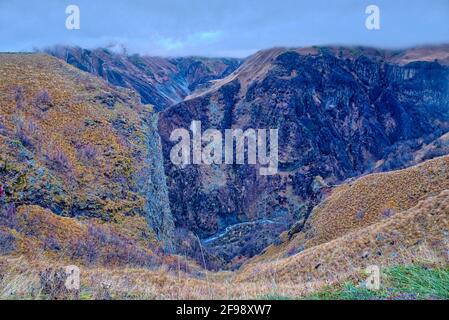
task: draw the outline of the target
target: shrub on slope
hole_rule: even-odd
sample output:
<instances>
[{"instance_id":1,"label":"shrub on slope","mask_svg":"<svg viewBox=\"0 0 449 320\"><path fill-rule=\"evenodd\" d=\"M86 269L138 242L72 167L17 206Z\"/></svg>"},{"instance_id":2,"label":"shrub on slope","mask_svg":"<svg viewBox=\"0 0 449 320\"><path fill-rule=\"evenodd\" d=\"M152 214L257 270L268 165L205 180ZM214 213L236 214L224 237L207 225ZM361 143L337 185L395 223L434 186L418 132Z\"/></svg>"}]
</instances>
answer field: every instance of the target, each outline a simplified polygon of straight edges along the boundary
<instances>
[{"instance_id":1,"label":"shrub on slope","mask_svg":"<svg viewBox=\"0 0 449 320\"><path fill-rule=\"evenodd\" d=\"M0 251L4 254L11 256L24 256L32 260L44 260L64 262L70 264L113 267L122 266L134 266L153 267L162 263L162 257L159 253L160 246L155 240L148 228L145 218L138 216L129 217L123 216L121 223L105 223L98 219L85 219L81 221L76 219L58 216L50 211L37 206L20 206L19 208L0 212Z\"/></svg>"}]
</instances>

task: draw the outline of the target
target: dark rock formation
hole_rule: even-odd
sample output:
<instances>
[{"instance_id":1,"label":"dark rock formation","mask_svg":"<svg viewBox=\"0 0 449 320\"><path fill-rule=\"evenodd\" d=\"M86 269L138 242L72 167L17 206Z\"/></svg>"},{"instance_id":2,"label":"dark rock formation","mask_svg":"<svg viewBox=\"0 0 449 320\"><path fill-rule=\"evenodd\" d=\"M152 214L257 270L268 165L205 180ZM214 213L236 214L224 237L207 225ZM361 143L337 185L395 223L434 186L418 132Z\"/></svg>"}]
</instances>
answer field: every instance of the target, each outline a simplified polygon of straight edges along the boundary
<instances>
[{"instance_id":1,"label":"dark rock formation","mask_svg":"<svg viewBox=\"0 0 449 320\"><path fill-rule=\"evenodd\" d=\"M159 116L159 130L162 139L169 192L170 203L176 226L192 230L203 239L221 234L230 225L250 221L266 219L285 224L285 229L294 221L307 218L311 208L320 200L322 193L313 182L319 177L325 184L332 185L351 177L374 171L407 165L407 157L425 144L434 140L449 130L449 69L444 60L438 61L431 57L448 57L448 48L444 47L404 51L382 51L364 48L332 48L274 49L260 52L247 59L239 69L202 92L194 94L185 101L164 110ZM215 128L223 132L230 128L279 129L279 173L272 176L260 176L256 165L191 165L181 168L172 164L169 155L173 143L169 141L170 133L177 128L189 128L191 120L201 120L203 130ZM238 236L242 242L235 247L241 249L226 257L228 261L241 254L247 237L262 233L272 241L279 235L279 229L271 232L254 223L253 228L243 227ZM205 241L205 245L213 251L229 244L229 236L219 236L223 241ZM399 149L407 153L399 155L405 159L395 159ZM388 167L383 159L388 159Z\"/></svg>"}]
</instances>

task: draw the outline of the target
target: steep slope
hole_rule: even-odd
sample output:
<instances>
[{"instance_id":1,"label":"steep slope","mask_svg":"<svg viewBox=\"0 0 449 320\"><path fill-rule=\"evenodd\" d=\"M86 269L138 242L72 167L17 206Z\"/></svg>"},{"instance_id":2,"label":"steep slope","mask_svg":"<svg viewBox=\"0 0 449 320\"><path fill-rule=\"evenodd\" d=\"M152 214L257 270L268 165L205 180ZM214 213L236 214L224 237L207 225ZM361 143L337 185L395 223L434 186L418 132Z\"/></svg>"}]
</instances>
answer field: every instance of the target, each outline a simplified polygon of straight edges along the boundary
<instances>
[{"instance_id":1,"label":"steep slope","mask_svg":"<svg viewBox=\"0 0 449 320\"><path fill-rule=\"evenodd\" d=\"M162 264L169 257L161 255L160 244L143 216L122 216L120 222L105 222L95 218L79 219L59 216L47 209L34 205L22 205L17 208L10 207L0 211L0 256L24 257L29 261L46 261L51 264L56 262L84 266L120 267L127 266L152 267Z\"/></svg>"},{"instance_id":2,"label":"steep slope","mask_svg":"<svg viewBox=\"0 0 449 320\"><path fill-rule=\"evenodd\" d=\"M222 254L227 251L228 260L241 255L245 244L252 238L255 251L277 238L278 229L273 230L273 224L254 223L252 229L245 224L238 237L233 237L235 252L229 253L228 236L221 237L224 241L205 242L211 237L219 235L229 226L247 222L269 220L283 225L284 230L295 220L305 221L311 208L321 200L324 187L342 182L346 179L377 170L389 169L378 165L380 160L389 159L390 168L401 167L410 163L390 156L399 150L407 150L411 155L426 143L430 143L449 130L449 67L445 64L449 49L445 46L406 51L387 51L365 48L318 47L295 49L277 48L260 52L249 58L231 75L215 82L210 88L189 96L186 100L161 112L159 118L159 128L162 139L172 212L178 227L194 230L211 250ZM192 120L201 120L203 131L214 127L223 133L228 128L279 129L279 173L272 176L259 176L258 166L238 165L189 166L181 168L172 164L168 155L174 143L169 140L171 132L178 128L189 128Z\"/></svg>"},{"instance_id":3,"label":"steep slope","mask_svg":"<svg viewBox=\"0 0 449 320\"><path fill-rule=\"evenodd\" d=\"M55 47L45 51L82 70L99 76L111 83L118 86L133 89L139 93L143 103L154 105L156 110L161 110L176 103L180 102L193 91L205 85L211 80L222 78L228 75L236 69L242 61L238 59L189 57L183 58L166 58L121 54L105 49L88 50L76 47Z\"/></svg>"},{"instance_id":4,"label":"steep slope","mask_svg":"<svg viewBox=\"0 0 449 320\"><path fill-rule=\"evenodd\" d=\"M306 238L310 238L310 243L306 243L306 247L326 242L339 237L349 232L369 225L415 206L419 201L433 195L438 194L444 190L449 189L449 157L441 157L413 167L383 174L375 174L363 177L352 183L345 184L334 189L331 196L313 210L308 222L309 230L306 231Z\"/></svg>"},{"instance_id":5,"label":"steep slope","mask_svg":"<svg viewBox=\"0 0 449 320\"><path fill-rule=\"evenodd\" d=\"M170 260L163 256L164 269L136 268L148 265L149 257L158 258L142 250L146 247L132 246L132 236L140 241L138 220L131 216L127 221L128 230L118 236L111 228L110 224L99 225L91 220L82 222L56 216L50 212L34 206L19 207L16 223L19 233L4 228L0 217L0 229L1 249L11 249L14 245L26 255L36 253L42 258L41 250L45 249L48 256L54 255L59 258L59 264L0 256L0 285L3 297L35 297L35 291L43 286L38 277L42 272L65 264L68 252L72 254L70 262L82 263L83 268L81 273L82 293L83 298L144 299L244 299L284 297L303 297L334 284L339 287L348 280L360 283L366 280L365 268L370 265L378 265L383 272L393 266L414 270L413 264L424 270L446 270L449 263L447 252L449 248L449 190L444 191L419 202L416 206L362 228L350 231L344 235L331 241L304 250L299 253L290 252L284 257L279 251L266 260L254 259L237 272L203 273L199 269L192 273L183 256ZM447 279L439 278L438 271L433 278L416 278L416 275L405 273L398 275L404 278L416 281L418 286L427 288L430 293L429 298L436 298L434 291L443 289ZM389 281L382 273L380 297L385 292L394 297ZM414 287L408 298L419 298L418 289ZM105 264L106 268L99 268L92 264L92 258L97 259L99 264ZM135 264L135 268L122 268L123 262ZM76 246L85 239L89 247ZM57 245L66 243L70 244L62 251ZM432 166L443 164L435 161ZM365 290L362 284L358 290ZM375 297L377 292L372 292L371 296ZM151 261L150 266L154 267L155 263ZM166 269L171 265L172 272Z\"/></svg>"},{"instance_id":6,"label":"steep slope","mask_svg":"<svg viewBox=\"0 0 449 320\"><path fill-rule=\"evenodd\" d=\"M2 206L37 205L59 215L70 217L98 218L104 221L119 221L126 216L141 216L147 219L150 229L169 245L173 232L173 224L169 207L160 151L160 141L155 126L155 116L150 105L141 105L138 95L131 91L114 87L55 58L41 54L0 54L0 198Z\"/></svg>"},{"instance_id":7,"label":"steep slope","mask_svg":"<svg viewBox=\"0 0 449 320\"><path fill-rule=\"evenodd\" d=\"M254 259L244 267L238 277L239 281L261 281L275 277L277 282L311 286L318 283L325 284L339 283L351 277L358 278L366 267L373 264L382 267L400 264L418 263L447 266L449 262L447 253L449 248L449 198L448 181L449 157L443 157L425 163L419 166L391 173L367 176L357 180L353 184L340 187L330 197L314 210L308 230L281 245L268 248L264 254ZM385 215L384 208L396 207L397 213ZM362 207L366 207L365 216L358 218L357 211ZM354 202L358 204L358 208L353 207Z\"/></svg>"},{"instance_id":8,"label":"steep slope","mask_svg":"<svg viewBox=\"0 0 449 320\"><path fill-rule=\"evenodd\" d=\"M335 187L329 192L327 198L314 208L304 229L291 229L288 234L282 234L283 243L269 247L257 260L269 261L276 258L289 256L309 248L323 244L374 224L386 221L400 213L415 207L418 203L449 189L449 156L443 156L406 169L384 173L371 174Z\"/></svg>"}]
</instances>

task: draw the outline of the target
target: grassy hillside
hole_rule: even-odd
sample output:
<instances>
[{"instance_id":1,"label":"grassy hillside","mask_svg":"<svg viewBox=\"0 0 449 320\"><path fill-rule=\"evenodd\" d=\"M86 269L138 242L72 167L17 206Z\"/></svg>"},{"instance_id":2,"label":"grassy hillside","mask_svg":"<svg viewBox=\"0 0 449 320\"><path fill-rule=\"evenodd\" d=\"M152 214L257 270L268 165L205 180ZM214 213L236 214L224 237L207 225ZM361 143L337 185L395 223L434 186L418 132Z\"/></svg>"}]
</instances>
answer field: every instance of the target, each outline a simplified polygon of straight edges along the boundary
<instances>
[{"instance_id":1,"label":"grassy hillside","mask_svg":"<svg viewBox=\"0 0 449 320\"><path fill-rule=\"evenodd\" d=\"M18 227L13 230L2 229L3 234L11 232L21 248L32 248L36 251L55 242L48 239L49 229L60 230L53 235L59 243L71 243L70 233L77 238L85 238L99 241L93 248L100 248L98 264L89 263L88 256L80 254L75 261L82 266L80 298L89 299L93 298L210 299L249 299L264 298L275 299L424 299L447 298L446 292L449 240L449 190L443 190L420 201L413 207L382 218L365 227L354 228L341 236L326 242L302 249L295 247L297 238L278 247L270 247L264 255L253 260L238 271L212 273L199 269L182 256L160 257L160 263L148 267L142 264L121 260L112 252L138 252L137 248L143 248L139 239L133 238L140 225L138 220L129 219L126 224L130 228L115 230L109 225L94 220L75 222L68 218L57 217L36 207L20 208L16 219ZM1 284L0 289L3 298L14 296L37 298L49 298L53 293L45 293L40 277L50 266L55 267L55 259L47 252L43 259L31 260L5 256L0 261ZM369 291L364 286L366 266L377 265L381 270L381 291ZM407 170L428 174L427 169L432 168L442 173L448 158L439 158ZM100 242L106 237L95 237L102 233L112 234L130 244L124 251L118 250L124 242ZM65 253L59 257L61 266L71 256ZM22 233L29 234L31 229L34 236L28 240L22 238ZM36 214L47 228L33 222ZM362 180L379 175L373 175L351 183L356 186ZM140 260L143 255L131 256L134 262ZM386 175L409 174L406 170ZM415 178L419 181L419 173Z\"/></svg>"},{"instance_id":2,"label":"grassy hillside","mask_svg":"<svg viewBox=\"0 0 449 320\"><path fill-rule=\"evenodd\" d=\"M264 254L246 265L238 276L239 281L265 281L270 278L277 283L288 283L311 288L334 284L350 279L363 279L363 270L371 264L385 267L397 264L415 264L447 266L448 262L449 236L449 190L445 190L449 181L447 175L449 157L442 157L405 170L383 174L377 174L364 177L349 184L338 187L329 198L314 210L309 229L296 235L282 244L268 248ZM363 209L364 216L356 214Z\"/></svg>"},{"instance_id":3,"label":"grassy hillside","mask_svg":"<svg viewBox=\"0 0 449 320\"><path fill-rule=\"evenodd\" d=\"M82 284L81 299L101 298L198 299L311 298L342 299L368 299L401 298L415 299L430 298L446 298L444 290L447 277L449 230L449 191L443 191L439 195L426 199L413 208L365 228L351 232L344 236L324 244L318 245L293 256L270 261L247 264L243 269L234 273L230 272L210 273L190 269L184 257L173 257L170 268L170 261L166 260L157 268L131 268L107 261L104 268L87 264L81 265ZM34 260L5 256L0 259L0 297L5 298L12 297L47 298L59 292L45 292L41 277L50 268L64 265L63 259L56 263L42 258ZM69 231L83 237L87 228L72 221L48 216L43 224L46 228L32 238L33 243L52 243L44 236L49 229L58 229L54 236L60 243L70 242ZM380 291L373 292L363 288L363 282L367 277L363 270L369 265L378 265L383 272ZM135 247L121 247L125 242L118 242L118 246L100 241L92 247L101 249L100 257L115 257L114 253L134 253ZM19 215L19 229L26 233L35 213L22 209ZM25 248L38 248L35 244L26 243Z\"/></svg>"},{"instance_id":4,"label":"grassy hillside","mask_svg":"<svg viewBox=\"0 0 449 320\"><path fill-rule=\"evenodd\" d=\"M355 182L342 185L333 190L331 196L314 210L309 222L310 228L306 233L306 242L304 246L308 247L330 241L348 233L353 230L359 229L388 218L398 212L406 210L414 206L420 201L432 195L437 195L442 191L449 188L449 157L436 158L420 165L403 170L382 174L376 174L360 178Z\"/></svg>"},{"instance_id":5,"label":"grassy hillside","mask_svg":"<svg viewBox=\"0 0 449 320\"><path fill-rule=\"evenodd\" d=\"M150 261L159 259L154 253L160 245L155 236L165 240L164 236L171 231L172 222L161 204L166 200L161 198L162 182L157 175L159 170L151 159L158 154L157 146L158 138L154 125L154 116L151 106L141 104L138 95L130 90L116 88L55 58L42 54L0 54L0 249L2 255L24 255L30 258L56 259L62 261L115 266L135 262L139 265L148 265Z\"/></svg>"},{"instance_id":6,"label":"grassy hillside","mask_svg":"<svg viewBox=\"0 0 449 320\"><path fill-rule=\"evenodd\" d=\"M421 164L405 169L386 173L372 174L338 186L331 190L330 195L314 209L308 222L303 232L297 233L290 238L285 233L282 237L283 243L277 246L269 247L266 252L254 260L271 260L277 257L286 257L317 245L323 244L343 236L353 231L360 230L375 223L386 221L400 213L414 207L422 200L436 195L449 188L449 157L446 156L427 161Z\"/></svg>"},{"instance_id":7,"label":"grassy hillside","mask_svg":"<svg viewBox=\"0 0 449 320\"><path fill-rule=\"evenodd\" d=\"M143 213L145 199L138 191L134 176L142 173L146 151L143 117L152 110L142 105L131 91L117 89L54 58L43 55L1 54L0 59L0 171L1 183L8 201L20 204L39 204L57 213L69 216L92 215L112 220L115 213L132 214Z\"/></svg>"},{"instance_id":8,"label":"grassy hillside","mask_svg":"<svg viewBox=\"0 0 449 320\"><path fill-rule=\"evenodd\" d=\"M168 241L174 225L169 210L162 165L160 160L159 139L155 125L155 116L150 105L142 105L137 94L130 90L117 88L98 78L81 71L55 58L41 54L0 54L0 177L1 201L10 205L38 205L60 215L74 217L95 217L107 221L118 221L124 216L142 215L146 217L151 227L160 237Z\"/></svg>"},{"instance_id":9,"label":"grassy hillside","mask_svg":"<svg viewBox=\"0 0 449 320\"><path fill-rule=\"evenodd\" d=\"M10 209L5 212L0 213L0 253L7 256L24 257L31 261L58 261L58 263L73 264L87 266L102 266L113 267L130 265L148 267L160 265L163 258L158 252L159 246L148 227L145 218L140 216L133 216L123 217L121 221L116 223L108 223L95 218L80 220L56 215L49 210L36 206L30 206L24 205L15 210Z\"/></svg>"}]
</instances>

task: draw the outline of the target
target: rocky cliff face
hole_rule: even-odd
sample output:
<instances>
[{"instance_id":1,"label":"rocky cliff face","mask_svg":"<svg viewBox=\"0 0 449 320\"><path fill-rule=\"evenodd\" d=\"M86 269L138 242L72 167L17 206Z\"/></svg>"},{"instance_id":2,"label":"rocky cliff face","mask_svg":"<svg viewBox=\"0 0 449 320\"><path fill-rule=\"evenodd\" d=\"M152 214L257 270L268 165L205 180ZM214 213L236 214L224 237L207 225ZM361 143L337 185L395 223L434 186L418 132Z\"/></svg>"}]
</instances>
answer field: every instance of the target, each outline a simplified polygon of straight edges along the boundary
<instances>
[{"instance_id":1,"label":"rocky cliff face","mask_svg":"<svg viewBox=\"0 0 449 320\"><path fill-rule=\"evenodd\" d=\"M171 208L177 227L193 230L214 253L226 253L227 262L244 253L242 249L253 238L254 252L276 239L279 229L270 224L243 224L239 232L234 232L242 222L269 220L286 229L294 220L300 220L300 230L311 209L321 198L326 187L365 173L407 165L409 156L449 130L449 70L447 63L449 52L447 47L417 49L405 51L384 51L362 48L333 48L275 49L260 52L249 58L233 73L199 93L194 93L183 102L168 108L159 114L159 129L162 140ZM191 165L181 168L170 163L169 154L174 143L168 138L175 128L188 128L193 120L201 120L203 131L214 127L222 132L228 128L279 129L279 173L272 176L260 176L256 165ZM235 225L231 234L222 234L229 225Z\"/></svg>"},{"instance_id":2,"label":"rocky cliff face","mask_svg":"<svg viewBox=\"0 0 449 320\"><path fill-rule=\"evenodd\" d=\"M150 57L115 53L106 49L100 49L90 50L72 47L56 47L45 51L48 53L59 58L80 69L99 76L112 84L122 87L133 89L138 92L144 104L152 104L157 111L179 102L194 91L206 85L211 80L220 79L232 73L241 63L240 59L190 57L184 58L170 58Z\"/></svg>"},{"instance_id":3,"label":"rocky cliff face","mask_svg":"<svg viewBox=\"0 0 449 320\"><path fill-rule=\"evenodd\" d=\"M90 218L108 222L119 222L133 216L142 216L146 218L152 231L169 245L173 235L173 227L161 157L161 149L154 113L151 106L141 104L138 95L133 91L112 86L100 79L83 72L55 58L41 54L0 54L0 204L19 206L24 205L36 205L63 216L81 218Z\"/></svg>"}]
</instances>

